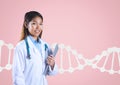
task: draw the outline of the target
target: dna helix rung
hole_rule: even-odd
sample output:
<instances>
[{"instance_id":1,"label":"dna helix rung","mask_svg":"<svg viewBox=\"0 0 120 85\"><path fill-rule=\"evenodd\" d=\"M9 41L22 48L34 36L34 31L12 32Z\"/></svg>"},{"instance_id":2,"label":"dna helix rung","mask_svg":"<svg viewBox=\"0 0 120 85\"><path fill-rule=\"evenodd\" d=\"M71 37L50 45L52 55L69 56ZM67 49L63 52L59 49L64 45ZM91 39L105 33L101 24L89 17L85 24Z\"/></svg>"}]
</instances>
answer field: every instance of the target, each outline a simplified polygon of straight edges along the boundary
<instances>
[{"instance_id":1,"label":"dna helix rung","mask_svg":"<svg viewBox=\"0 0 120 85\"><path fill-rule=\"evenodd\" d=\"M83 68L87 65L86 62L85 64L86 60L83 56L82 54L78 54L76 50L73 50L70 46L66 46L63 44L59 44L59 48L60 56L59 60L60 60L59 72L61 73L68 72L72 73L73 72L76 70L83 70ZM67 54L69 67L66 69L64 68L64 64L63 59L64 61L63 57L65 57L64 53L63 53L66 49ZM77 66L76 67L72 67L72 62L71 55L74 55L75 61L76 59ZM82 63L82 65L80 61L81 60L85 63ZM54 48L55 44L53 44L52 48Z\"/></svg>"},{"instance_id":2,"label":"dna helix rung","mask_svg":"<svg viewBox=\"0 0 120 85\"><path fill-rule=\"evenodd\" d=\"M114 47L110 48L106 49L108 50L102 52L100 55L96 55L96 57L88 62L92 62L91 63L92 68L97 69L98 69L102 72L107 72L111 74L117 73L120 74L120 48ZM108 61L109 61L110 57L111 59L111 67L110 65L111 68L110 69L106 69L105 66L106 66ZM104 59L103 66L101 67L98 66L98 64L102 59L103 57ZM115 63L117 63L118 63L118 67L119 66L117 70L114 70ZM117 58L117 62L115 60L115 58Z\"/></svg>"},{"instance_id":3,"label":"dna helix rung","mask_svg":"<svg viewBox=\"0 0 120 85\"><path fill-rule=\"evenodd\" d=\"M10 44L6 44L3 40L0 40L0 72L5 69L8 70L10 70L12 67L11 63L10 65L11 57L11 53L13 52L11 52L14 48L13 44L9 43ZM2 47L5 46L7 47L9 51L8 52L8 60L6 65L5 66L1 66L2 56L1 57L2 51Z\"/></svg>"},{"instance_id":4,"label":"dna helix rung","mask_svg":"<svg viewBox=\"0 0 120 85\"><path fill-rule=\"evenodd\" d=\"M96 55L93 59L86 59L83 55L78 53L75 49L73 49L69 46L67 46L63 44L59 44L59 50L57 56L58 59L57 59L59 63L58 65L59 69L59 73L62 73L60 74L67 72L71 73L77 70L83 70L85 66L90 66L94 69L97 69L101 71L99 72L108 72L110 74L116 74L114 73L120 74L120 48L115 47L109 48L101 53L100 55ZM4 70L11 70L12 66L12 64L10 63L12 60L12 55L11 57L12 51L14 48L13 44L9 43L9 44L6 43L2 40L0 40L0 72L2 72ZM4 66L1 65L2 57L4 56L1 56L2 52L2 47L5 46L7 47L9 51L8 52L8 60L6 65ZM115 59L117 56L117 61L119 65L119 68L116 70L114 70L115 63L114 65L115 62L116 64ZM109 58L111 58L111 63L110 68L108 69L106 68L107 64L107 62L109 62L110 61ZM57 43L53 43L52 45L51 43L51 46L54 50L54 48L56 44ZM66 68L64 68L65 64L68 64L68 67ZM102 66L99 66L99 63L102 62ZM65 62L64 60L65 56L67 60ZM72 65L75 63L76 63L76 66ZM104 57L104 61L100 61L103 59ZM73 61L74 59L74 63Z\"/></svg>"}]
</instances>

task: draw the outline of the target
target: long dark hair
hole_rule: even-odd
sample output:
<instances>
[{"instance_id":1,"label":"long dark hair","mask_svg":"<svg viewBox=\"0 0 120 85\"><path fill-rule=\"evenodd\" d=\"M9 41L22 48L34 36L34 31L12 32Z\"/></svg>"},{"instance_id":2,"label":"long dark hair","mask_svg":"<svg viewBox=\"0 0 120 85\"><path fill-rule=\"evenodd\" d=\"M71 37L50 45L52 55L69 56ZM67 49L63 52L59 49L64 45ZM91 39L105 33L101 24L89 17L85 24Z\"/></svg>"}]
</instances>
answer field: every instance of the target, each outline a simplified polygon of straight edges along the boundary
<instances>
[{"instance_id":1,"label":"long dark hair","mask_svg":"<svg viewBox=\"0 0 120 85\"><path fill-rule=\"evenodd\" d=\"M30 36L30 34L27 27L25 26L28 25L30 21L34 18L38 16L39 17L42 19L42 23L43 21L43 17L39 12L35 11L30 11L26 13L24 17L24 20L21 34L20 40L24 40L29 34ZM39 36L41 39L42 34L42 30Z\"/></svg>"}]
</instances>

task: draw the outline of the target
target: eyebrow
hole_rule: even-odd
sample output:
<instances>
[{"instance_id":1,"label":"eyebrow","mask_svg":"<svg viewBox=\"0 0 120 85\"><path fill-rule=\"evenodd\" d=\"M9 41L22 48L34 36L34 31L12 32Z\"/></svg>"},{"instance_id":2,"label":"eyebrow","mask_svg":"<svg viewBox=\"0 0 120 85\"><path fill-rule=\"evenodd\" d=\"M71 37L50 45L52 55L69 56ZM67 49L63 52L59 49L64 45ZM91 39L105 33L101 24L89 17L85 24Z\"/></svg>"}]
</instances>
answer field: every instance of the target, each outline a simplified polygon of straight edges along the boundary
<instances>
[{"instance_id":1,"label":"eyebrow","mask_svg":"<svg viewBox=\"0 0 120 85\"><path fill-rule=\"evenodd\" d=\"M30 21L32 22L36 22L37 24L37 21L35 20ZM43 22L40 22L40 24L43 24Z\"/></svg>"},{"instance_id":2,"label":"eyebrow","mask_svg":"<svg viewBox=\"0 0 120 85\"><path fill-rule=\"evenodd\" d=\"M33 20L30 22L38 22L34 20Z\"/></svg>"}]
</instances>

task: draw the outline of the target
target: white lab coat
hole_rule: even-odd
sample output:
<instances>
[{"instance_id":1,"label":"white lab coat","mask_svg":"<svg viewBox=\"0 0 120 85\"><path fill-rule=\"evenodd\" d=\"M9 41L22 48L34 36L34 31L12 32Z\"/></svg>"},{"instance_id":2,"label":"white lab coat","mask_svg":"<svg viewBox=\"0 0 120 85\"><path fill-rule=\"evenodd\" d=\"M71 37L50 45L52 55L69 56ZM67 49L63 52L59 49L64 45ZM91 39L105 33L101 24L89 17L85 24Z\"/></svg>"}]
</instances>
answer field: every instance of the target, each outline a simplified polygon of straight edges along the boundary
<instances>
[{"instance_id":1,"label":"white lab coat","mask_svg":"<svg viewBox=\"0 0 120 85\"><path fill-rule=\"evenodd\" d=\"M29 47L30 51L30 55L31 59L28 59L27 56L27 51L26 47L25 40L23 40L17 44L16 48L15 46L14 55L13 64L12 68L13 78L13 85L47 85L46 75L55 75L58 71L57 65L55 63L55 65L53 70L52 71L50 65L46 74L45 72L46 64L45 60L46 62L46 56L48 55L45 50L45 46L43 45L47 44L45 42L41 40L42 50L41 54L36 47L34 45L30 39L30 37L27 37Z\"/></svg>"}]
</instances>

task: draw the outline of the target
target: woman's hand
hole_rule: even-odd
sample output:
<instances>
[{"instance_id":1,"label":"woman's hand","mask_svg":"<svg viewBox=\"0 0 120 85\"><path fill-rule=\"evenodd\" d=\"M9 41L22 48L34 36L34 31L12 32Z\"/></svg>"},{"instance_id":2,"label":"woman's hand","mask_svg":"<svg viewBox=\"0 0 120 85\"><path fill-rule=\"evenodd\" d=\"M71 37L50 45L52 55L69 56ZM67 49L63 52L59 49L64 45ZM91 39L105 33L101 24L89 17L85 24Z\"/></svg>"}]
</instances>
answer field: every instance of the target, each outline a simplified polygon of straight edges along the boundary
<instances>
[{"instance_id":1,"label":"woman's hand","mask_svg":"<svg viewBox=\"0 0 120 85\"><path fill-rule=\"evenodd\" d=\"M53 70L55 63L55 58L52 56L48 56L47 60L47 64L50 65L52 70Z\"/></svg>"}]
</instances>

